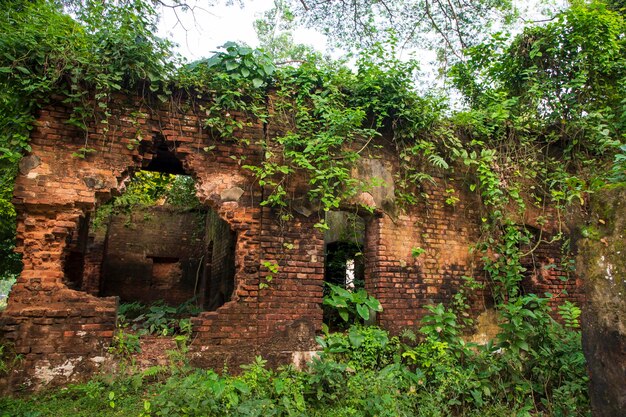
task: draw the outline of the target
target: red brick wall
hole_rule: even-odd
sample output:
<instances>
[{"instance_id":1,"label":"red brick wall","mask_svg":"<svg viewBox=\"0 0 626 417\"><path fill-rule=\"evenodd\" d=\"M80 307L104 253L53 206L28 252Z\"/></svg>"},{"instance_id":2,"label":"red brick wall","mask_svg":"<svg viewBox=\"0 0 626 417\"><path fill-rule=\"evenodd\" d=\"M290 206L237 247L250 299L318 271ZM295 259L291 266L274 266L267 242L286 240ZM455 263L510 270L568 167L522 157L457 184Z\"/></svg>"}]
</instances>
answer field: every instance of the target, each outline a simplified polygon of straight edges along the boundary
<instances>
[{"instance_id":1,"label":"red brick wall","mask_svg":"<svg viewBox=\"0 0 626 417\"><path fill-rule=\"evenodd\" d=\"M301 205L290 220L282 218L281 213L259 204L270 191L261 188L243 164L258 165L266 153L257 143L260 138L271 138L288 128L274 120L265 126L232 111L230 116L249 122L235 134L250 143L214 139L201 125L199 117L194 113L118 96L107 124L89 125L87 146L84 135L67 124L71 109L55 104L41 111L31 139L32 152L24 161L15 186L15 201L18 212L18 246L24 257L24 269L10 296L7 309L0 317L0 336L13 342L28 366L2 382L5 386L23 381L34 384L63 383L86 373L58 371L68 360L75 361L77 370L91 371L98 362L91 360L102 353L110 342L115 326L116 298L98 298L85 292L70 290L65 283L64 265L80 218L93 211L98 202L119 191L128 174L146 166L153 154L146 152L154 135L163 136L187 172L195 178L199 200L215 211L214 226L207 229L207 235L236 235L234 251L214 244L211 263L220 282L228 275L217 267L228 253L234 253L233 291L230 300L216 310L205 312L193 319L194 335L190 353L195 364L221 368L226 361L232 368L260 353L275 363L289 361L292 352L315 349L314 334L321 328L324 267L324 243L322 234L313 226L324 214L305 204L305 179L297 176L286 185L294 206ZM394 331L417 324L426 304L449 300L458 288L462 275L482 277L468 248L479 239L480 205L476 196L457 192L458 202L446 205L448 178L435 175L436 185L424 187L429 199L403 212L394 204L392 184L359 195L356 200L377 203L377 211L365 219L366 289L380 300L385 310L378 317L380 324ZM382 150L358 174L377 171L391 182L399 164L392 152L384 153L386 142L381 139ZM97 238L85 253L84 289L93 294L100 249ZM85 146L95 149L84 160L71 155ZM43 380L37 370L58 370L50 381ZM419 258L411 255L413 247L426 250ZM209 241L198 242L201 253L206 253ZM557 281L545 281L546 288L559 288ZM473 305L477 311L482 306L481 293ZM551 259L554 248L549 247L542 257ZM278 273L270 273L266 265L278 265ZM352 211L356 206L348 204L344 209Z\"/></svg>"},{"instance_id":2,"label":"red brick wall","mask_svg":"<svg viewBox=\"0 0 626 417\"><path fill-rule=\"evenodd\" d=\"M165 207L152 207L144 210L135 209L132 213L114 215L109 223L102 269L102 296L117 295L122 302L138 301L148 304L161 299L171 305L178 305L194 297L195 282L200 260L203 255L203 244L205 217L204 212L181 212Z\"/></svg>"},{"instance_id":3,"label":"red brick wall","mask_svg":"<svg viewBox=\"0 0 626 417\"><path fill-rule=\"evenodd\" d=\"M447 302L460 286L462 276L475 276L474 258L469 251L471 245L475 243L478 236L478 214L475 201L469 195L454 205L444 204L443 187L430 189L428 202L412 208L408 214L401 214L394 218L387 216L373 218L366 225L366 290L380 300L384 310L379 319L381 325L394 331L417 325L421 317L425 313L424 306L428 304ZM413 249L421 249L426 251L418 256L412 256Z\"/></svg>"}]
</instances>

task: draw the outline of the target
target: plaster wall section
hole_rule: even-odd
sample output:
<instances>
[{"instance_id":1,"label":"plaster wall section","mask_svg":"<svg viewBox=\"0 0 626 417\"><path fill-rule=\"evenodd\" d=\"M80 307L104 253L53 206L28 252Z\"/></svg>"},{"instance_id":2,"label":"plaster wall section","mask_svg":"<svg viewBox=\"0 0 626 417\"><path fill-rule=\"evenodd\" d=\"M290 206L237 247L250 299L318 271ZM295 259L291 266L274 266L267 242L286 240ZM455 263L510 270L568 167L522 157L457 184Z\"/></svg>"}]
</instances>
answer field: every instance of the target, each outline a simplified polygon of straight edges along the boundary
<instances>
[{"instance_id":1,"label":"plaster wall section","mask_svg":"<svg viewBox=\"0 0 626 417\"><path fill-rule=\"evenodd\" d=\"M614 185L605 187L592 196L586 224L574 224L579 228L576 241L577 251L576 263L584 282L587 298L582 308L582 341L583 351L587 360L587 367L590 378L589 385L589 394L593 416L607 417L622 415L626 407L626 393L623 382L626 378L626 264L624 254L626 250L626 218L624 206L626 199L626 185Z\"/></svg>"}]
</instances>

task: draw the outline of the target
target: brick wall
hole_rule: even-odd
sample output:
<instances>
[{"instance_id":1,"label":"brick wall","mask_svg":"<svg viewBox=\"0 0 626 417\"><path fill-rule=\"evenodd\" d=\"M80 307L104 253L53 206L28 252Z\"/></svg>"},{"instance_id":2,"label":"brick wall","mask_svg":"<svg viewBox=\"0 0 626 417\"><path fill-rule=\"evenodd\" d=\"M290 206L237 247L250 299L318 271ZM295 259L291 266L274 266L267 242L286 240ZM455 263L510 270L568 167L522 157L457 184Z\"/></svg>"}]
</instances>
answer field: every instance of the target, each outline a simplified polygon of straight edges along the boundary
<instances>
[{"instance_id":1,"label":"brick wall","mask_svg":"<svg viewBox=\"0 0 626 417\"><path fill-rule=\"evenodd\" d=\"M205 213L196 211L180 212L170 208L157 206L142 210L136 209L130 214L119 214L112 217L109 223L102 269L102 296L117 295L122 302L138 301L148 304L161 299L171 305L178 305L194 297L194 290L198 288L196 281L199 277L199 264L204 254L203 245Z\"/></svg>"},{"instance_id":2,"label":"brick wall","mask_svg":"<svg viewBox=\"0 0 626 417\"><path fill-rule=\"evenodd\" d=\"M383 216L373 218L366 224L366 290L380 300L384 310L379 319L383 326L394 331L417 325L421 317L425 312L424 305L448 301L460 286L462 276L475 276L475 260L469 250L471 245L476 242L478 225L475 203L470 196L454 205L444 204L443 187L434 187L430 192L429 204L424 203L414 208L407 214L402 214L394 218ZM425 252L417 256L413 256L413 249L421 249ZM481 308L480 302L475 308Z\"/></svg>"},{"instance_id":3,"label":"brick wall","mask_svg":"<svg viewBox=\"0 0 626 417\"><path fill-rule=\"evenodd\" d=\"M528 255L522 259L522 264L526 269L525 276L521 284L521 288L524 293L533 293L542 296L547 293L552 295L550 305L554 308L564 301L568 300L576 303L580 306L584 301L583 281L573 273L574 260L564 259L562 255L563 240L553 239L553 234L549 233L540 234L537 232L527 248Z\"/></svg>"},{"instance_id":4,"label":"brick wall","mask_svg":"<svg viewBox=\"0 0 626 417\"><path fill-rule=\"evenodd\" d=\"M0 316L0 337L13 343L17 351L24 355L26 365L0 382L6 388L25 382L32 385L59 384L84 377L97 368L115 329L116 297L95 297L102 254L109 255L103 273L110 273L114 254L136 253L137 266L145 262L150 242L162 243L163 224L153 227L147 223L140 229L151 234L139 252L130 251L123 241L108 243L106 252L103 238L91 233L86 246L77 243L80 219L88 216L100 202L121 191L128 175L148 165L154 154L152 138L162 138L196 182L197 197L210 210L204 235L188 241L198 248L194 259L204 258L203 293L212 309L192 319L194 333L191 354L194 364L221 368L226 361L232 369L260 353L274 364L288 362L295 352L315 350L314 334L321 328L324 269L324 236L314 226L324 214L305 200L306 178L297 175L286 184L294 211L288 220L280 212L259 204L271 190L261 188L243 164L258 165L267 152L255 143L262 138L272 138L289 128L274 119L266 125L231 111L231 116L247 123L236 134L241 141L218 140L203 128L193 108L184 110L121 96L116 98L107 124L96 123L88 127L87 146L95 150L82 159L72 155L85 146L85 135L66 123L71 110L60 104L52 104L40 112L31 139L32 152L21 162L14 199L18 213L18 249L23 253L24 269L9 298L7 310ZM417 324L427 303L445 302L456 292L463 274L483 278L469 247L479 239L480 203L474 195L457 192L458 202L446 204L449 178L434 173L436 182L421 189L430 197L403 212L394 201L393 179L399 164L387 141L381 138L375 140L382 148L369 158L366 154L354 174L365 180L374 176L388 183L360 194L341 208L354 213L358 201L375 206L374 214L361 213L365 223L365 288L380 300L385 310L378 316L379 323L393 331ZM68 288L67 262L81 263L83 270L80 291ZM175 252L172 248L155 269L162 283L179 273L175 265L165 265ZM553 246L540 247L541 258L548 262L557 256ZM546 289L559 288L560 282L537 275ZM109 236L138 232L113 226ZM484 307L483 293L472 303L476 313ZM67 257L73 251L83 255L79 262ZM411 256L413 247L426 251L418 257ZM271 273L269 266L277 265L279 272ZM108 275L109 284L118 279Z\"/></svg>"}]
</instances>

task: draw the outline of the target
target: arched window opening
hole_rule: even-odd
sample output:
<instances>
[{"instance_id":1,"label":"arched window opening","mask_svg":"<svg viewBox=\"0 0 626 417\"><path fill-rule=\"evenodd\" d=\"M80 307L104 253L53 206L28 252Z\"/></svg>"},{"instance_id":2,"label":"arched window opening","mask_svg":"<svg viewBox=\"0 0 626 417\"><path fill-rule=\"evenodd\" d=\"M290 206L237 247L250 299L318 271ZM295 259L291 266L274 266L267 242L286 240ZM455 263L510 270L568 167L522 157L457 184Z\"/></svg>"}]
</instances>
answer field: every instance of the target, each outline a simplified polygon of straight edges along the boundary
<instances>
[{"instance_id":1,"label":"arched window opening","mask_svg":"<svg viewBox=\"0 0 626 417\"><path fill-rule=\"evenodd\" d=\"M168 142L160 135L155 135L152 142L142 142L140 151L146 156L143 170L131 172L121 193L82 219L70 242L65 260L65 282L68 287L98 296L118 296L121 302L120 313L128 315L128 308L133 311L158 306L180 314L193 315L205 310L215 310L231 299L234 287L236 235L227 223L213 210L202 205L196 196L195 180L185 170L177 156L175 144Z\"/></svg>"},{"instance_id":2,"label":"arched window opening","mask_svg":"<svg viewBox=\"0 0 626 417\"><path fill-rule=\"evenodd\" d=\"M130 180L124 193L96 212L95 223L97 228L104 228L104 245L99 293L103 296L119 296L122 303L138 302L147 305L160 302L173 307L183 304L196 305L197 288L202 277L202 271L207 210L196 199L194 182L192 177L159 172L139 171Z\"/></svg>"}]
</instances>

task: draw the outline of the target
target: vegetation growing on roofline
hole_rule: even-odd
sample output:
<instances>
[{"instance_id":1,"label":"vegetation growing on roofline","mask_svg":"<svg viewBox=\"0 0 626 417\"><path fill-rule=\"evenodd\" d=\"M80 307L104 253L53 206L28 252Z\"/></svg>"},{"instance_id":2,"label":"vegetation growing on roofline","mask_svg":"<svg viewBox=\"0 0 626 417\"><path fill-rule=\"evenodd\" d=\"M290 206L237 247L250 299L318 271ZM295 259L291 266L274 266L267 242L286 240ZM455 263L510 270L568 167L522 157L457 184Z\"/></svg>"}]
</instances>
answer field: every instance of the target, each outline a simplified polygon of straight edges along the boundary
<instances>
[{"instance_id":1,"label":"vegetation growing on roofline","mask_svg":"<svg viewBox=\"0 0 626 417\"><path fill-rule=\"evenodd\" d=\"M214 57L187 65L171 53L169 43L155 37L156 14L152 3L140 0L113 2L67 2L76 13L70 18L59 1L7 1L0 18L0 242L2 277L19 271L19 260L12 253L15 213L10 201L19 158L29 150L28 137L36 112L53 96L60 96L75 109L70 122L84 129L90 121L110 118L109 103L114 92L130 93L166 102L172 99L172 90L187 90L207 100L202 111L205 126L228 140L243 126L226 115L233 109L267 121L265 99L268 89L274 90L277 111L290 117L295 129L273 140L280 145L281 158L274 158L275 147L265 143L267 157L261 165L247 167L270 192L265 202L289 215L286 185L295 169L309 175L309 197L324 210L340 207L360 185L349 174L360 157L378 152L371 139L389 133L403 167L396 180L397 201L408 206L426 197L424 183L434 181L432 171L465 177L450 189L448 203L454 207L456 192L463 189L480 194L484 208L484 239L476 244L494 288L498 311L506 319L498 343L505 353L495 357L490 350L469 351L457 337L458 330L450 311L435 306L423 330L427 343L402 350L398 341L380 347L385 336L377 330L351 330L345 335L327 335L322 344L327 352L340 355L329 362L315 362L308 374L288 372L274 376L257 363L242 380L202 373L190 373L165 385L167 393L200 385L221 408L223 402L244 416L243 404L268 404L301 411L304 401L313 398L322 409L340 404L345 415L355 415L361 410L411 410L419 399L418 411L443 401L454 415L486 403L493 409L516 409L519 415L587 413L583 367L576 328L558 328L546 314L546 298L519 294L518 285L523 273L521 248L530 241L531 232L515 220L527 206L564 210L573 204L584 204L587 194L608 183L626 181L625 122L625 21L619 2L575 2L548 22L529 26L515 37L502 33L466 45L447 76L466 103L462 110L452 110L445 96L419 94L413 85L418 62L396 60L397 35L390 31L386 43L374 43L359 55L354 70L311 54L297 64L277 66L265 52L230 43ZM377 356L376 373L353 368L367 361L360 349L368 339L384 352ZM398 387L382 399L390 403L371 404L358 386L382 387ZM143 413L156 415L165 407L187 409L164 394L148 404ZM98 398L107 389L96 383L82 388ZM575 324L576 310L570 305L565 320ZM304 388L282 395L286 384ZM569 367L576 370L569 380L561 372ZM571 271L566 255L563 264L553 267ZM346 369L355 370L354 377L345 378ZM192 397L173 396L178 402ZM108 400L115 405L116 391Z\"/></svg>"},{"instance_id":2,"label":"vegetation growing on roofline","mask_svg":"<svg viewBox=\"0 0 626 417\"><path fill-rule=\"evenodd\" d=\"M492 206L497 228L506 216L500 209L513 200L521 210L528 204L563 207L573 201L583 201L585 193L608 180L624 179L622 139L624 119L623 91L624 79L623 14L610 10L604 2L576 3L546 24L531 26L513 38L499 33L482 43L467 48L463 59L451 69L450 78L468 104L463 111L450 111L445 97L419 95L413 86L418 62L396 60L397 39L392 36L387 44L376 43L360 53L354 70L313 55L297 65L276 67L270 57L261 51L231 43L211 58L186 65L170 52L170 43L154 36L157 16L152 3L138 0L114 2L64 2L76 14L70 18L59 1L8 1L0 23L1 43L0 72L2 115L0 122L3 173L1 203L4 270L16 270L18 263L10 251L14 214L10 197L18 160L28 148L28 135L36 110L56 94L75 109L70 122L84 128L89 121L109 118L109 103L114 92L138 93L168 102L172 89L182 89L210 99L208 107L202 109L205 125L228 139L241 124L225 115L236 109L263 120L267 119L264 100L268 87L276 91L278 111L289 114L296 129L274 140L281 145L284 163L276 164L269 146L264 164L248 168L273 191L264 203L285 208L285 182L295 169L309 173L310 195L324 210L339 207L359 186L350 175L351 166L364 154L377 152L369 140L384 130L391 132L404 168L397 180L398 201L411 205L420 199L421 184L434 179L428 173L435 169L451 172L465 169L474 177L466 184L454 185L480 192L486 206ZM452 186L450 204L457 191Z\"/></svg>"}]
</instances>

